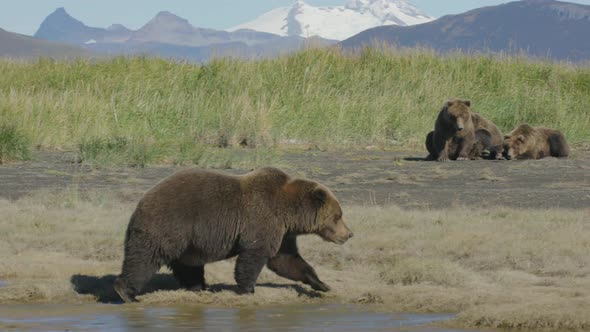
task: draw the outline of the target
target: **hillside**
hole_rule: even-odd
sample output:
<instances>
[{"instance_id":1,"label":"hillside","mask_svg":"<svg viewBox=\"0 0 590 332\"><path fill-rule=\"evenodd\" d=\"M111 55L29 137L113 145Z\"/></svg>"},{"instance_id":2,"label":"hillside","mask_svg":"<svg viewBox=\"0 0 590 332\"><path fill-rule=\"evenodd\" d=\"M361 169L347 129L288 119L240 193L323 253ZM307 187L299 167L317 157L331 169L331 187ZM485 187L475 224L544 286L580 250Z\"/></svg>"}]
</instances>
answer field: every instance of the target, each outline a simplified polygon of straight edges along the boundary
<instances>
[{"instance_id":1,"label":"hillside","mask_svg":"<svg viewBox=\"0 0 590 332\"><path fill-rule=\"evenodd\" d=\"M487 53L488 51L513 53L523 51L530 55L543 58L550 57L554 59L578 61L590 60L590 39L588 35L590 28L590 6L550 0L525 0L501 5L481 8L457 15L450 15L425 24L407 27L393 26L379 27L362 32L342 42L341 46L345 49L352 49L375 44L393 44L404 47L425 46L443 52L455 50L482 52Z\"/></svg>"},{"instance_id":2,"label":"hillside","mask_svg":"<svg viewBox=\"0 0 590 332\"><path fill-rule=\"evenodd\" d=\"M0 29L0 57L25 58L33 58L41 56L59 58L70 58L84 56L90 56L92 53L79 47L42 40Z\"/></svg>"}]
</instances>

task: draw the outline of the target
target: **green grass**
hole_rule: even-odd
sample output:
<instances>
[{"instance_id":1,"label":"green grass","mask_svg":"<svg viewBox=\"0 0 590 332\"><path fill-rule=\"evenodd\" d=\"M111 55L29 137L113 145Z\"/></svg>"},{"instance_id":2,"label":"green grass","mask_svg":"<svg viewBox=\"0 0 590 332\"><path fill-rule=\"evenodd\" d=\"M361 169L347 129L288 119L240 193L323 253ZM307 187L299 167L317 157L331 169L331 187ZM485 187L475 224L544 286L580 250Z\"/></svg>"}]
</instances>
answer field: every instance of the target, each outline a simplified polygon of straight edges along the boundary
<instances>
[{"instance_id":1,"label":"green grass","mask_svg":"<svg viewBox=\"0 0 590 332\"><path fill-rule=\"evenodd\" d=\"M26 160L30 158L30 143L27 137L25 136L13 126L7 125L0 125L0 164L10 161L17 160Z\"/></svg>"},{"instance_id":2,"label":"green grass","mask_svg":"<svg viewBox=\"0 0 590 332\"><path fill-rule=\"evenodd\" d=\"M149 163L191 163L204 157L209 149L225 140L233 147L246 138L257 149L277 148L292 140L331 149L376 145L385 148L404 146L422 148L424 137L433 126L435 117L445 100L451 97L470 98L475 110L492 120L505 132L522 122L552 127L563 131L572 143L590 143L590 67L527 60L523 57L500 57L453 54L442 56L426 50L366 50L355 55L346 55L337 50L310 50L276 59L256 61L216 60L204 66L146 58L119 58L102 61L59 62L44 60L28 63L0 60L0 118L15 125L33 144L42 148L76 149L93 158L142 165ZM118 140L126 142L125 147L109 144Z\"/></svg>"}]
</instances>

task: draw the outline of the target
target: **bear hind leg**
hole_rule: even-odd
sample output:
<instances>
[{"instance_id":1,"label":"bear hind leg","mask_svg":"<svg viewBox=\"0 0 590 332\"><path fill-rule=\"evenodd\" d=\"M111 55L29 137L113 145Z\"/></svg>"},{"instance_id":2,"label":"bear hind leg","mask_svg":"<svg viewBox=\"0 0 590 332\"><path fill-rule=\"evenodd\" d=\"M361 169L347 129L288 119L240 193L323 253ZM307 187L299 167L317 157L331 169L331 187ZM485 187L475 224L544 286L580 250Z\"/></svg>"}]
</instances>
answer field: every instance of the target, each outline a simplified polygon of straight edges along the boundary
<instances>
[{"instance_id":1,"label":"bear hind leg","mask_svg":"<svg viewBox=\"0 0 590 332\"><path fill-rule=\"evenodd\" d=\"M560 158L561 157L568 157L569 153L569 148L566 142L565 143L565 138L560 134L553 134L548 137L548 140L550 148L550 154L551 156Z\"/></svg>"},{"instance_id":2,"label":"bear hind leg","mask_svg":"<svg viewBox=\"0 0 590 332\"><path fill-rule=\"evenodd\" d=\"M268 257L263 250L255 250L251 249L243 252L238 255L235 268L235 278L238 287L237 292L239 294L251 294L255 292L255 287L256 281L262 269L268 260Z\"/></svg>"},{"instance_id":3,"label":"bear hind leg","mask_svg":"<svg viewBox=\"0 0 590 332\"><path fill-rule=\"evenodd\" d=\"M204 274L204 265L196 266L191 266L183 264L178 261L174 261L169 264L169 266L172 271L174 276L182 287L188 290L193 291L200 291L205 290L206 286Z\"/></svg>"}]
</instances>

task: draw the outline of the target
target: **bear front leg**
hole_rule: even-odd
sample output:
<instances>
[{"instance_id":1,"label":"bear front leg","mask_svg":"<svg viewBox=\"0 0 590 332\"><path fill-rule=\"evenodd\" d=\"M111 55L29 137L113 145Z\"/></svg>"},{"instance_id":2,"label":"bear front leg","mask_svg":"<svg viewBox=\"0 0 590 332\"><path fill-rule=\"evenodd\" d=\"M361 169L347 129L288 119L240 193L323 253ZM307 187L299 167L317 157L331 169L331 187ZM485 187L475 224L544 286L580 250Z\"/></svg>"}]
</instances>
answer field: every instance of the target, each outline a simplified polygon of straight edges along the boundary
<instances>
[{"instance_id":1,"label":"bear front leg","mask_svg":"<svg viewBox=\"0 0 590 332\"><path fill-rule=\"evenodd\" d=\"M320 280L315 270L299 255L293 255L280 253L275 257L271 258L267 264L268 268L280 276L295 281L302 282L311 286L315 290L325 292L329 291L331 288Z\"/></svg>"},{"instance_id":2,"label":"bear front leg","mask_svg":"<svg viewBox=\"0 0 590 332\"><path fill-rule=\"evenodd\" d=\"M314 290L326 292L330 290L330 287L321 281L313 268L299 255L296 240L296 236L286 235L283 239L281 246L277 255L269 260L267 265L270 270L283 277L295 281L302 282L311 286Z\"/></svg>"},{"instance_id":3,"label":"bear front leg","mask_svg":"<svg viewBox=\"0 0 590 332\"><path fill-rule=\"evenodd\" d=\"M449 161L449 139L445 138L443 135L439 134L436 132L434 132L433 137L433 155L436 155L436 160L440 162L445 162Z\"/></svg>"},{"instance_id":4,"label":"bear front leg","mask_svg":"<svg viewBox=\"0 0 590 332\"><path fill-rule=\"evenodd\" d=\"M448 162L449 160L449 143L448 141L444 143L444 146L440 153L438 154L437 161L440 162Z\"/></svg>"},{"instance_id":5,"label":"bear front leg","mask_svg":"<svg viewBox=\"0 0 590 332\"><path fill-rule=\"evenodd\" d=\"M238 285L237 294L251 294L255 292L255 283L262 269L269 259L265 249L249 249L239 254L236 262L235 271L235 279Z\"/></svg>"},{"instance_id":6,"label":"bear front leg","mask_svg":"<svg viewBox=\"0 0 590 332\"><path fill-rule=\"evenodd\" d=\"M426 148L429 153L429 154L426 159L427 161L431 161L436 160L438 156L437 153L434 148L434 131L432 131L427 135L425 143L426 147Z\"/></svg>"},{"instance_id":7,"label":"bear front leg","mask_svg":"<svg viewBox=\"0 0 590 332\"><path fill-rule=\"evenodd\" d=\"M458 148L459 152L458 155L456 159L458 161L463 161L471 159L470 157L472 150L474 147L473 143L470 142L466 140L463 140L460 144L462 145Z\"/></svg>"}]
</instances>

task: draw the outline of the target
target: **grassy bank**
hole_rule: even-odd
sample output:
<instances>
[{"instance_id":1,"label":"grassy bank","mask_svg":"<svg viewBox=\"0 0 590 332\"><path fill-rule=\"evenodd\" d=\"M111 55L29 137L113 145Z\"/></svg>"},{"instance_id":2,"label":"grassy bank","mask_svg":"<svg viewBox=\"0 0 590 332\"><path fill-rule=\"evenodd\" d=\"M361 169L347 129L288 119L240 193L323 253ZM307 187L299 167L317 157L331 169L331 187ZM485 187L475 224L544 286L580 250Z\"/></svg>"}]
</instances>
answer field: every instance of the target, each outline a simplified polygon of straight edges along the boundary
<instances>
[{"instance_id":1,"label":"grassy bank","mask_svg":"<svg viewBox=\"0 0 590 332\"><path fill-rule=\"evenodd\" d=\"M185 303L204 304L224 307L303 303L357 303L389 312L457 312L460 316L451 324L466 327L495 327L540 330L573 331L590 329L587 309L590 305L590 252L588 210L552 210L474 209L457 207L452 209L411 211L390 207L385 208L352 206L345 209L347 221L357 235L343 246L323 242L315 236L303 237L300 242L302 253L316 268L321 278L334 289L322 295L277 276L265 269L260 277L256 295L240 297L233 292L233 261L228 261L207 265L206 278L215 292L192 293L180 290L169 273L163 269L140 299L143 303ZM124 231L134 206L105 193L81 194L75 191L57 192L41 192L17 201L0 200L0 278L8 283L0 289L0 303L91 303L119 300L112 289L113 278L120 271Z\"/></svg>"},{"instance_id":2,"label":"grassy bank","mask_svg":"<svg viewBox=\"0 0 590 332\"><path fill-rule=\"evenodd\" d=\"M368 50L356 55L345 55L335 50L310 50L270 60L256 61L217 60L203 66L143 58L121 58L98 62L81 61L64 63L45 60L29 63L0 60L0 121L16 126L36 147L50 149L79 149L86 158L134 164L155 163L199 163L197 156L209 154L208 148L226 144L237 146L241 143L266 149L293 143L330 148L356 147L370 145L391 148L403 146L422 147L425 134L431 129L436 115L445 99L453 96L473 99L476 110L495 122L506 132L522 121L561 129L572 143L590 143L590 68L530 61L517 57L493 58L485 56L452 55L441 57L429 51Z\"/></svg>"}]
</instances>

